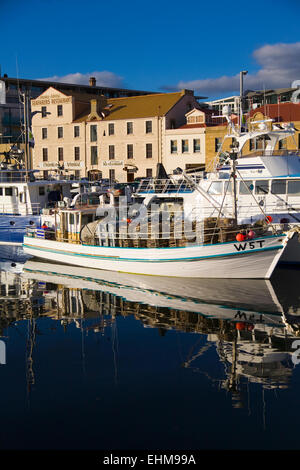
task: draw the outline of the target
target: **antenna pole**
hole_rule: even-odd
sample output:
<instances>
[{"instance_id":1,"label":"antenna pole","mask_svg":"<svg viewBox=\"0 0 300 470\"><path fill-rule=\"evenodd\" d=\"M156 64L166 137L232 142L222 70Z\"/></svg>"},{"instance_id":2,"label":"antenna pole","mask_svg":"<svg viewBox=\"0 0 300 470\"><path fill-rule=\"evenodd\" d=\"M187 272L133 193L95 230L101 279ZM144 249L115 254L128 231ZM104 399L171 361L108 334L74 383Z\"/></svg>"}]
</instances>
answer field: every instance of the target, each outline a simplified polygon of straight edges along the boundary
<instances>
[{"instance_id":1,"label":"antenna pole","mask_svg":"<svg viewBox=\"0 0 300 470\"><path fill-rule=\"evenodd\" d=\"M248 71L240 71L240 132L242 127L243 111L243 92L244 94L243 87L243 76L246 75L247 75Z\"/></svg>"}]
</instances>

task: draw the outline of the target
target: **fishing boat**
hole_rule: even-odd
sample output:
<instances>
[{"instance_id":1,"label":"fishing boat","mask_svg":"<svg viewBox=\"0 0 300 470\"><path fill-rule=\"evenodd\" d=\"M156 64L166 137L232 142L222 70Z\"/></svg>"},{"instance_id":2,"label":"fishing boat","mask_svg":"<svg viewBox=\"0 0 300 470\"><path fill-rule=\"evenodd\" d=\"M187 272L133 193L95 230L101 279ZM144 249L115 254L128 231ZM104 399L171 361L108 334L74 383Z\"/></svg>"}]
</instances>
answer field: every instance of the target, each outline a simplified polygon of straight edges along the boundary
<instances>
[{"instance_id":1,"label":"fishing boat","mask_svg":"<svg viewBox=\"0 0 300 470\"><path fill-rule=\"evenodd\" d=\"M270 228L247 226L238 226L235 218L223 219L196 218L192 223L185 217L183 205L177 212L171 198L162 200L162 204L149 207L142 203L122 206L120 198L102 206L74 206L55 210L51 220L44 220L46 226L54 224L55 230L33 228L28 230L23 242L24 252L29 255L66 264L99 269L149 275L178 277L223 278L270 278L282 254L293 237L294 233L272 232Z\"/></svg>"}]
</instances>

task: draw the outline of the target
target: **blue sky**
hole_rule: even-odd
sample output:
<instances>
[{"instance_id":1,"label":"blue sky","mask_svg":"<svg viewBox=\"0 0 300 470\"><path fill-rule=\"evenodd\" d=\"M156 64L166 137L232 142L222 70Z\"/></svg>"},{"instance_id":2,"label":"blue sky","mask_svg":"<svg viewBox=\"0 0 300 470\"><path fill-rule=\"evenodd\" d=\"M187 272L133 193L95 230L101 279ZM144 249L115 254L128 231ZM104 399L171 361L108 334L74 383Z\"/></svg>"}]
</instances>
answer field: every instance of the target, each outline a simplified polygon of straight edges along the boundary
<instances>
[{"instance_id":1,"label":"blue sky","mask_svg":"<svg viewBox=\"0 0 300 470\"><path fill-rule=\"evenodd\" d=\"M53 78L59 81L68 81L76 83L88 83L88 77L95 74L98 84L150 91L170 91L182 88L192 88L198 94L214 98L238 92L238 75L240 70L249 70L245 80L245 88L256 89L290 86L292 81L300 78L300 2L293 0L254 0L246 2L238 1L178 1L154 0L147 2L132 0L125 2L118 0L85 2L77 0L22 0L0 0L1 42L0 64L2 73L12 77L39 79Z\"/></svg>"}]
</instances>

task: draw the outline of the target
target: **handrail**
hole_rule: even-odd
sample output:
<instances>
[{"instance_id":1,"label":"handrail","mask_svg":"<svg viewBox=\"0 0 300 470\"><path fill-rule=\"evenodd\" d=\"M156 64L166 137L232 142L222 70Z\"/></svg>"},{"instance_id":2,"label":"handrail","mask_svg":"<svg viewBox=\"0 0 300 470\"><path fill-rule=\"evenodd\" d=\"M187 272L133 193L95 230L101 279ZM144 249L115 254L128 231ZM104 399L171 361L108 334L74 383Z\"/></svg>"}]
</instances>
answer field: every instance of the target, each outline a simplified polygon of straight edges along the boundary
<instances>
[{"instance_id":1,"label":"handrail","mask_svg":"<svg viewBox=\"0 0 300 470\"><path fill-rule=\"evenodd\" d=\"M73 244L101 246L105 243L109 244L108 246L130 247L130 243L133 243L135 247L150 247L186 246L192 243L203 244L222 243L236 240L237 233L241 232L245 233L245 241L247 232L255 230L255 237L260 237L272 228L273 233L275 228L264 225L256 225L246 224L238 226L230 225L216 225L216 220L209 220L208 224L211 226L205 227L205 221L197 224L193 224L190 230L185 231L183 225L173 225L169 231L152 231L151 229L146 232L137 231L133 232L128 231L130 225L124 226L125 230L119 228L111 230L106 226L104 232L96 232L91 239L92 243L88 243L79 239L79 233L68 232L68 237L57 235L56 230L30 227L26 227L26 236L34 238L43 238ZM151 243L149 245L143 246L143 242ZM221 218L218 222L222 222Z\"/></svg>"}]
</instances>

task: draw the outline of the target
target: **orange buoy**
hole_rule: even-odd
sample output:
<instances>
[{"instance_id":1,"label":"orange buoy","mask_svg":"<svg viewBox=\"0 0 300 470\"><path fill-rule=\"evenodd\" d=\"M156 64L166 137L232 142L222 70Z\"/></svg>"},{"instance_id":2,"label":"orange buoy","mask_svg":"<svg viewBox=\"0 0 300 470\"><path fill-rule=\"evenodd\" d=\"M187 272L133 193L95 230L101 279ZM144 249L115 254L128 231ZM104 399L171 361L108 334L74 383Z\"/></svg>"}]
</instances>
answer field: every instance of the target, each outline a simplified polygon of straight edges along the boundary
<instances>
[{"instance_id":1,"label":"orange buoy","mask_svg":"<svg viewBox=\"0 0 300 470\"><path fill-rule=\"evenodd\" d=\"M245 323L243 322L240 322L236 323L236 329L240 331L244 330L245 328Z\"/></svg>"},{"instance_id":2,"label":"orange buoy","mask_svg":"<svg viewBox=\"0 0 300 470\"><path fill-rule=\"evenodd\" d=\"M255 238L256 234L253 230L250 230L247 234L248 239L252 239Z\"/></svg>"},{"instance_id":3,"label":"orange buoy","mask_svg":"<svg viewBox=\"0 0 300 470\"><path fill-rule=\"evenodd\" d=\"M273 220L274 219L270 216L266 216L266 221L267 223L271 223Z\"/></svg>"},{"instance_id":4,"label":"orange buoy","mask_svg":"<svg viewBox=\"0 0 300 470\"><path fill-rule=\"evenodd\" d=\"M236 236L236 240L240 242L245 240L246 238L246 236L242 233L238 233Z\"/></svg>"}]
</instances>

